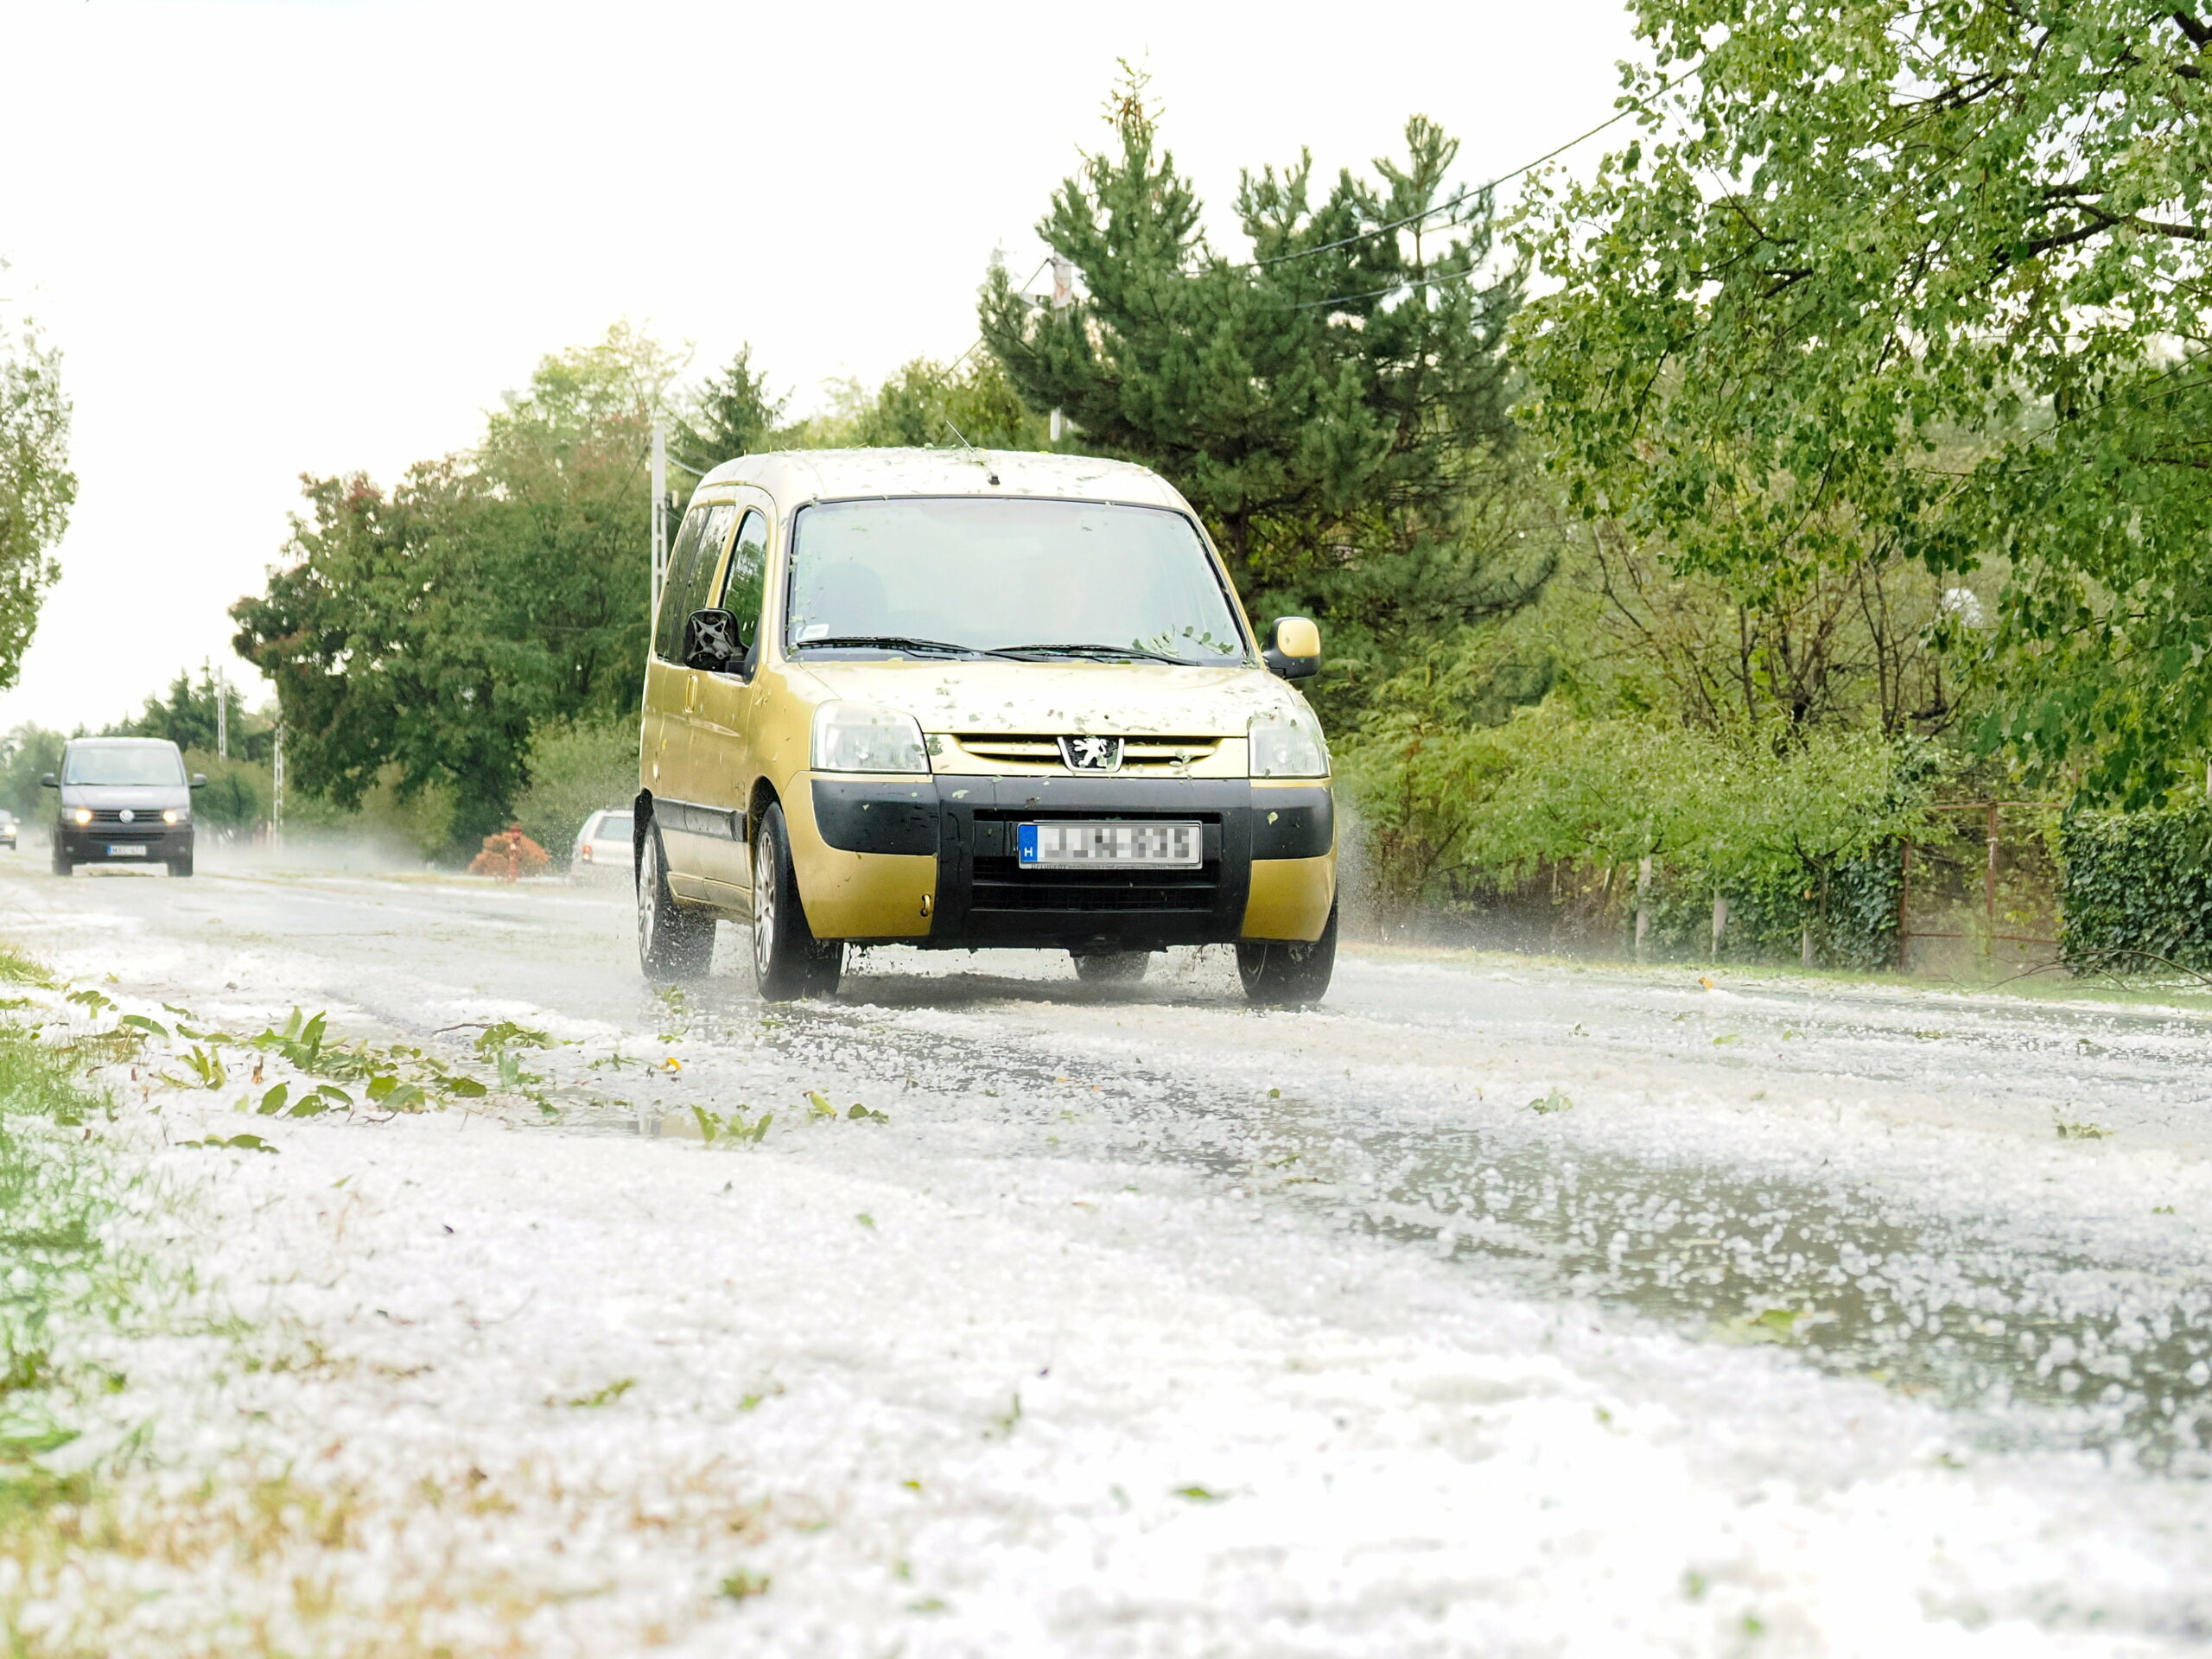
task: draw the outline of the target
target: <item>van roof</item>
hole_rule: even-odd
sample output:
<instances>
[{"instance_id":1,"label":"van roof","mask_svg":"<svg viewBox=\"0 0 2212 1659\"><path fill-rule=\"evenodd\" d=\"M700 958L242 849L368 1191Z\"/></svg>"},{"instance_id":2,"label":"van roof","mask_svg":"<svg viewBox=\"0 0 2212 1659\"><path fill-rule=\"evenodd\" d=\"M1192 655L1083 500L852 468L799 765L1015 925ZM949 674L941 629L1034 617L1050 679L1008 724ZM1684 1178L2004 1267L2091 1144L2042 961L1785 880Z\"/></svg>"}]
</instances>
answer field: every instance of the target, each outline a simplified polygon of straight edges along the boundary
<instances>
[{"instance_id":1,"label":"van roof","mask_svg":"<svg viewBox=\"0 0 2212 1659\"><path fill-rule=\"evenodd\" d=\"M697 486L702 493L718 484L743 482L764 488L780 503L881 495L1023 496L1122 501L1181 508L1186 505L1165 479L1139 465L1092 457L1021 451L887 448L771 452L739 457L713 469Z\"/></svg>"},{"instance_id":2,"label":"van roof","mask_svg":"<svg viewBox=\"0 0 2212 1659\"><path fill-rule=\"evenodd\" d=\"M158 747L175 749L178 747L170 740L143 737L93 737L70 739L64 747L71 748L94 747Z\"/></svg>"}]
</instances>

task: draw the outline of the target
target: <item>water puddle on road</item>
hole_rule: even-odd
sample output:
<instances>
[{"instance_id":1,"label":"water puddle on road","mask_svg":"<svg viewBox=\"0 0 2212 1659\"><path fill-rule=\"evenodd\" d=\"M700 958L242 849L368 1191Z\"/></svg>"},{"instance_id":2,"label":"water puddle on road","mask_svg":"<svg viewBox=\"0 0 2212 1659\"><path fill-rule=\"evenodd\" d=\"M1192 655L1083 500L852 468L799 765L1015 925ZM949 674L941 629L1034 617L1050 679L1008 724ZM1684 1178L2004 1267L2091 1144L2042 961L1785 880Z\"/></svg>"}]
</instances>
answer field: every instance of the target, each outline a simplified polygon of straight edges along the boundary
<instances>
[{"instance_id":1,"label":"water puddle on road","mask_svg":"<svg viewBox=\"0 0 2212 1659\"><path fill-rule=\"evenodd\" d=\"M1959 1414L1970 1441L1988 1450L2085 1446L2120 1463L2184 1478L2212 1478L2212 1282L2194 1274L2164 1274L2066 1252L1988 1222L1940 1218L1867 1183L1801 1181L1712 1165L1660 1163L1586 1150L1559 1131L1399 1128L1387 1125L1393 1103L1377 1097L1231 1103L1166 1072L1126 1065L1087 1084L1084 1116L1116 1154L1199 1168L1255 1198L1290 1203L1338 1224L1434 1250L1504 1288L1537 1298L1579 1297L1649 1318L1700 1340L1768 1344L1834 1374L1863 1376L1939 1402ZM901 1028L873 1010L834 1006L792 1011L767 1046L787 1055L929 1078L931 1092L999 1091L1007 1111L1056 1120L1066 1092L1065 1060L1020 1037L986 1044ZM632 1130L696 1135L686 1113Z\"/></svg>"},{"instance_id":2,"label":"water puddle on road","mask_svg":"<svg viewBox=\"0 0 2212 1659\"><path fill-rule=\"evenodd\" d=\"M1936 1399L1968 1418L1975 1441L1992 1449L2075 1445L2143 1468L2195 1478L2212 1476L2212 1286L2024 1248L2016 1242L1902 1215L1873 1194L1699 1167L1667 1167L1560 1148L1503 1145L1471 1135L1360 1136L1360 1151L1391 1173L1359 1194L1358 1223L1384 1236L1425 1243L1531 1292L1549 1287L1630 1309L1707 1339L1776 1344L1832 1373L1863 1376Z\"/></svg>"}]
</instances>

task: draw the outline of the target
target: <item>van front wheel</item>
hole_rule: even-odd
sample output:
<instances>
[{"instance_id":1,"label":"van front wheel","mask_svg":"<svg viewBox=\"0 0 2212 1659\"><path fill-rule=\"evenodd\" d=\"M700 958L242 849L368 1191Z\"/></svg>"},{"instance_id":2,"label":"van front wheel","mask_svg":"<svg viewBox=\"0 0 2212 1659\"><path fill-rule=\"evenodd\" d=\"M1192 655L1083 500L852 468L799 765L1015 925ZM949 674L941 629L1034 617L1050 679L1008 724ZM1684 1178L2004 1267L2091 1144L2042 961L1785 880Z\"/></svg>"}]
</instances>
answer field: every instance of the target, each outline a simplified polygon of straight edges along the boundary
<instances>
[{"instance_id":1,"label":"van front wheel","mask_svg":"<svg viewBox=\"0 0 2212 1659\"><path fill-rule=\"evenodd\" d=\"M752 925L755 982L762 999L777 1002L834 995L842 978L843 942L817 940L811 932L800 901L781 805L772 803L761 815L753 845Z\"/></svg>"},{"instance_id":2,"label":"van front wheel","mask_svg":"<svg viewBox=\"0 0 2212 1659\"><path fill-rule=\"evenodd\" d=\"M1318 1003L1325 995L1332 980L1338 934L1338 912L1334 902L1319 938L1311 943L1273 941L1240 942L1236 947L1240 976L1248 1001L1258 1007L1300 1007Z\"/></svg>"},{"instance_id":3,"label":"van front wheel","mask_svg":"<svg viewBox=\"0 0 2212 1659\"><path fill-rule=\"evenodd\" d=\"M710 967L715 939L715 919L710 914L684 910L677 905L667 882L665 859L657 825L647 823L636 874L639 950L641 967L648 980L664 982L703 977Z\"/></svg>"}]
</instances>

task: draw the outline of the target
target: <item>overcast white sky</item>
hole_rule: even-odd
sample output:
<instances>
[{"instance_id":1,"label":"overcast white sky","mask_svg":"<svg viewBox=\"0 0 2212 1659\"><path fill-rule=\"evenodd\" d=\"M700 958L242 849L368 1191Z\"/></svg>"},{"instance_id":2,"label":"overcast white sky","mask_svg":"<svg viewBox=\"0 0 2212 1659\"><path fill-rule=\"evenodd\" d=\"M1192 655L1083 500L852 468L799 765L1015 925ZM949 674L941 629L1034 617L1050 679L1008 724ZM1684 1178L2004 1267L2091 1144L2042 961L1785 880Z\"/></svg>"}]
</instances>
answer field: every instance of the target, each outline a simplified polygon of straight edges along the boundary
<instances>
[{"instance_id":1,"label":"overcast white sky","mask_svg":"<svg viewBox=\"0 0 2212 1659\"><path fill-rule=\"evenodd\" d=\"M21 686L0 696L0 724L99 725L128 714L182 666L229 655L226 608L280 557L298 474L364 468L387 480L411 461L471 444L486 409L547 351L589 340L624 316L719 365L742 340L802 409L830 376L875 378L914 354L957 355L973 340L974 293L995 245L1023 272L1042 254L1032 228L1081 147L1096 146L1116 57L1147 60L1177 160L1221 209L1240 168L1313 151L1324 176L1395 149L1406 116L1424 111L1463 139L1463 181L1478 183L1605 118L1630 38L1619 0L1260 7L1174 0L991 4L386 3L383 0L1 0L0 320L33 315L64 355L81 493Z\"/></svg>"}]
</instances>

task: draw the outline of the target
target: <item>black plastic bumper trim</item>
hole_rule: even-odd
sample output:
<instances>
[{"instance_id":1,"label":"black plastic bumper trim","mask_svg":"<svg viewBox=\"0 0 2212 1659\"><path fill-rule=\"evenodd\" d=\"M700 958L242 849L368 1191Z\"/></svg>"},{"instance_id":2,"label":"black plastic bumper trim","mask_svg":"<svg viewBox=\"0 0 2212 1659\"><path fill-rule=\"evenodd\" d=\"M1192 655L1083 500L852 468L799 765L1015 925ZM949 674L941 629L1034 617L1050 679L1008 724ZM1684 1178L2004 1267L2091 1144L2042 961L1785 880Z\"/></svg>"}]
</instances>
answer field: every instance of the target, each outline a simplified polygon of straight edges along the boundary
<instances>
[{"instance_id":1,"label":"black plastic bumper trim","mask_svg":"<svg viewBox=\"0 0 2212 1659\"><path fill-rule=\"evenodd\" d=\"M817 830L827 845L843 851L894 855L930 855L938 853L939 842L939 802L932 779L924 779L906 785L875 780L836 780L816 778L810 785Z\"/></svg>"},{"instance_id":2,"label":"black plastic bumper trim","mask_svg":"<svg viewBox=\"0 0 2212 1659\"><path fill-rule=\"evenodd\" d=\"M67 827L58 836L63 855L76 862L108 861L108 846L142 846L148 849L145 859L155 862L179 858L194 851L193 830L165 827L153 832L135 826L97 825ZM127 855L117 861L141 862L137 855Z\"/></svg>"},{"instance_id":3,"label":"black plastic bumper trim","mask_svg":"<svg viewBox=\"0 0 2212 1659\"><path fill-rule=\"evenodd\" d=\"M1321 856L1330 852L1334 842L1332 796L1327 787L1296 788L1273 787L1251 791L1253 858L1270 860L1300 859Z\"/></svg>"}]
</instances>

